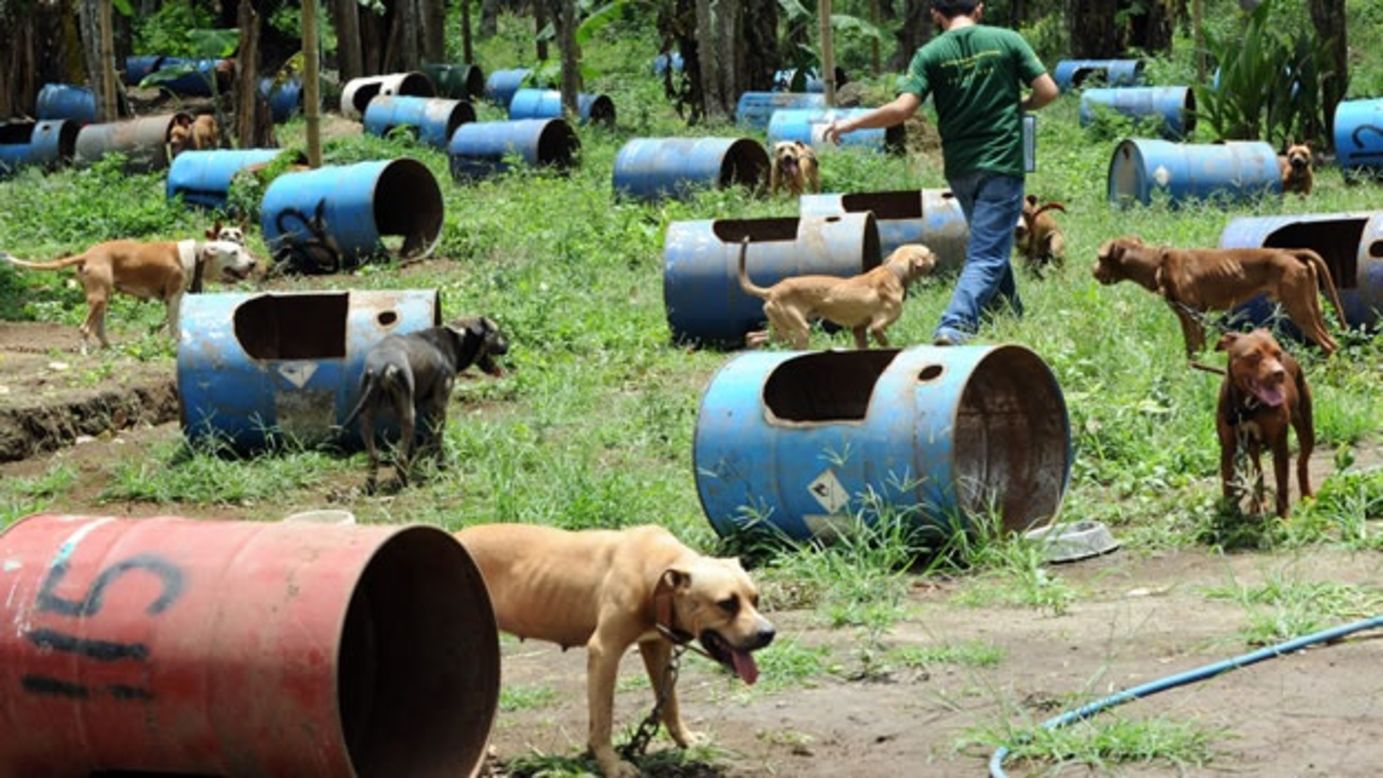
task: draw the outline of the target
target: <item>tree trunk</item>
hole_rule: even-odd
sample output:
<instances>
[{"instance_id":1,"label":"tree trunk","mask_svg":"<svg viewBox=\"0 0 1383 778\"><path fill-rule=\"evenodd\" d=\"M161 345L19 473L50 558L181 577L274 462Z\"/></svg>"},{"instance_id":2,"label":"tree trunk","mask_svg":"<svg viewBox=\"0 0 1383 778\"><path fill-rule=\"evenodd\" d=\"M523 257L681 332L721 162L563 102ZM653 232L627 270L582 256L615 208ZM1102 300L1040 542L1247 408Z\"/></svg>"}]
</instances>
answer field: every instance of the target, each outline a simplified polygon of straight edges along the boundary
<instances>
[{"instance_id":1,"label":"tree trunk","mask_svg":"<svg viewBox=\"0 0 1383 778\"><path fill-rule=\"evenodd\" d=\"M471 7L471 0L460 0L461 9L462 31L462 42L463 50L462 54L463 62L467 64L474 64L474 59L472 39L472 27L470 11Z\"/></svg>"},{"instance_id":2,"label":"tree trunk","mask_svg":"<svg viewBox=\"0 0 1383 778\"><path fill-rule=\"evenodd\" d=\"M549 58L548 40L541 38L544 28L549 24L548 0L534 0L533 5L534 15L536 50L536 56L539 61L545 61Z\"/></svg>"},{"instance_id":3,"label":"tree trunk","mask_svg":"<svg viewBox=\"0 0 1383 778\"><path fill-rule=\"evenodd\" d=\"M928 0L905 0L903 22L897 33L898 49L889 63L890 70L899 71L906 69L918 49L931 39L933 32Z\"/></svg>"},{"instance_id":4,"label":"tree trunk","mask_svg":"<svg viewBox=\"0 0 1383 778\"><path fill-rule=\"evenodd\" d=\"M1017 29L1026 22L1027 6L1025 0L1011 0L1010 15L1010 25L1013 29Z\"/></svg>"},{"instance_id":5,"label":"tree trunk","mask_svg":"<svg viewBox=\"0 0 1383 778\"><path fill-rule=\"evenodd\" d=\"M259 40L260 18L254 7L252 0L240 0L236 25L240 31L236 101L236 119L235 136L240 148L258 148L273 145L272 123L267 104L258 91L259 71Z\"/></svg>"},{"instance_id":6,"label":"tree trunk","mask_svg":"<svg viewBox=\"0 0 1383 778\"><path fill-rule=\"evenodd\" d=\"M779 0L744 0L742 34L739 38L743 54L736 59L740 63L738 83L732 99L737 101L740 93L744 91L764 91L772 88L774 74L781 66L782 60L778 44Z\"/></svg>"},{"instance_id":7,"label":"tree trunk","mask_svg":"<svg viewBox=\"0 0 1383 778\"><path fill-rule=\"evenodd\" d=\"M717 45L722 66L718 68L718 97L721 113L727 116L732 115L740 92L739 84L746 67L746 47L743 32L743 0L717 0L718 9L715 17L716 35L713 39Z\"/></svg>"},{"instance_id":8,"label":"tree trunk","mask_svg":"<svg viewBox=\"0 0 1383 778\"><path fill-rule=\"evenodd\" d=\"M1112 58L1120 54L1119 32L1116 22L1118 0L1064 0L1066 17L1073 58Z\"/></svg>"},{"instance_id":9,"label":"tree trunk","mask_svg":"<svg viewBox=\"0 0 1383 778\"><path fill-rule=\"evenodd\" d=\"M109 0L83 0L79 6L79 16L87 81L96 98L97 120L104 122L115 121L118 117L116 110L117 98L113 76L113 42L108 40L110 33ZM107 23L103 25L103 9Z\"/></svg>"},{"instance_id":10,"label":"tree trunk","mask_svg":"<svg viewBox=\"0 0 1383 778\"><path fill-rule=\"evenodd\" d=\"M486 37L493 37L497 32L497 20L501 6L503 0L482 0L481 18L479 29L479 35Z\"/></svg>"},{"instance_id":11,"label":"tree trunk","mask_svg":"<svg viewBox=\"0 0 1383 778\"><path fill-rule=\"evenodd\" d=\"M422 0L422 44L424 61L431 63L442 63L446 61L445 42L445 9L443 0Z\"/></svg>"},{"instance_id":12,"label":"tree trunk","mask_svg":"<svg viewBox=\"0 0 1383 778\"><path fill-rule=\"evenodd\" d=\"M338 68L341 84L365 74L360 31L360 14L357 0L335 0Z\"/></svg>"},{"instance_id":13,"label":"tree trunk","mask_svg":"<svg viewBox=\"0 0 1383 778\"><path fill-rule=\"evenodd\" d=\"M401 15L401 43L399 47L400 69L406 71L417 70L420 62L420 50L419 46L420 32L418 0L398 0L395 12Z\"/></svg>"},{"instance_id":14,"label":"tree trunk","mask_svg":"<svg viewBox=\"0 0 1383 778\"><path fill-rule=\"evenodd\" d=\"M1171 52L1172 46L1175 8L1170 6L1169 0L1141 0L1136 4L1131 0L1122 0L1123 12L1129 13L1129 35L1126 45L1140 48L1149 52ZM1133 12L1135 6L1141 8L1141 12Z\"/></svg>"},{"instance_id":15,"label":"tree trunk","mask_svg":"<svg viewBox=\"0 0 1383 778\"><path fill-rule=\"evenodd\" d=\"M1333 123L1336 106L1344 98L1349 84L1346 0L1309 0L1309 10L1319 39L1331 42L1331 73L1322 79L1322 105L1327 126L1325 134L1328 139L1334 139Z\"/></svg>"},{"instance_id":16,"label":"tree trunk","mask_svg":"<svg viewBox=\"0 0 1383 778\"><path fill-rule=\"evenodd\" d=\"M821 52L821 75L824 85L824 94L825 102L828 108L835 106L836 79L832 29L831 25L832 7L832 0L819 0L819 13Z\"/></svg>"},{"instance_id":17,"label":"tree trunk","mask_svg":"<svg viewBox=\"0 0 1383 778\"><path fill-rule=\"evenodd\" d=\"M383 73L385 65L385 52L389 27L384 16L371 12L366 12L358 18L361 33L362 49L362 75L371 75Z\"/></svg>"},{"instance_id":18,"label":"tree trunk","mask_svg":"<svg viewBox=\"0 0 1383 778\"><path fill-rule=\"evenodd\" d=\"M100 59L98 74L101 86L97 96L101 115L106 122L113 122L119 119L118 102L119 96L115 69L112 9L111 0L101 0L99 10Z\"/></svg>"},{"instance_id":19,"label":"tree trunk","mask_svg":"<svg viewBox=\"0 0 1383 778\"><path fill-rule=\"evenodd\" d=\"M720 56L716 46L716 18L711 6L711 0L695 0L696 8L696 35L699 51L698 63L701 75L702 105L702 114L708 119L725 118L730 115L721 97ZM692 64L684 61L684 68Z\"/></svg>"},{"instance_id":20,"label":"tree trunk","mask_svg":"<svg viewBox=\"0 0 1383 778\"><path fill-rule=\"evenodd\" d=\"M578 121L580 115L577 96L581 88L581 78L579 66L579 51L575 38L577 19L576 0L557 0L560 6L556 9L558 18L558 41L561 59L561 96L564 113L573 122Z\"/></svg>"}]
</instances>

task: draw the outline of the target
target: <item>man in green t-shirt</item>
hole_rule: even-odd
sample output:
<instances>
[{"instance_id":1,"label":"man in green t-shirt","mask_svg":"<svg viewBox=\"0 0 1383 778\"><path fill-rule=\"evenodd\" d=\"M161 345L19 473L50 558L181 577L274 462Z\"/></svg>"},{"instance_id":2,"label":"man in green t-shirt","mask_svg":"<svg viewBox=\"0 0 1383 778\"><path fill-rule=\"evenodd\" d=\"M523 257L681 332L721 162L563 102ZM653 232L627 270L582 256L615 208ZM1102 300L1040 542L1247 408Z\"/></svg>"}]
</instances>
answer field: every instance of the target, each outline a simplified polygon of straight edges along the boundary
<instances>
[{"instance_id":1,"label":"man in green t-shirt","mask_svg":"<svg viewBox=\"0 0 1383 778\"><path fill-rule=\"evenodd\" d=\"M1022 111L1040 109L1058 96L1058 89L1027 43L1012 30L979 25L985 6L977 0L931 0L932 21L945 31L915 53L895 101L861 116L830 124L824 135L830 142L851 131L899 125L917 110L929 93L934 97L947 179L964 212L970 231L966 260L949 304L935 332L933 341L940 346L963 343L977 330L981 315L1001 298L1019 315L1022 309L1010 262L1015 226L1020 217L1024 193ZM1033 94L1023 100L1021 87L1030 86Z\"/></svg>"}]
</instances>

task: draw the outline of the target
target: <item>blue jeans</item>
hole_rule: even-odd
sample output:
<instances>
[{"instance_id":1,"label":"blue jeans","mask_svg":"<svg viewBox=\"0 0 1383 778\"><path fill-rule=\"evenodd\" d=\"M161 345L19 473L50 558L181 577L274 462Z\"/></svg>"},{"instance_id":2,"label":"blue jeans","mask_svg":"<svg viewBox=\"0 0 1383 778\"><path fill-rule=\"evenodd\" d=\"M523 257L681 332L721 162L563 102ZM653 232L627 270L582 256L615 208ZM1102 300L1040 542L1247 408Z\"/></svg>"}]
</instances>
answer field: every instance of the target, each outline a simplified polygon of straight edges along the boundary
<instances>
[{"instance_id":1,"label":"blue jeans","mask_svg":"<svg viewBox=\"0 0 1383 778\"><path fill-rule=\"evenodd\" d=\"M935 332L935 337L946 336L956 343L962 342L977 331L981 316L1005 301L1017 315L1023 314L1010 260L1013 248L1015 224L1020 217L1024 195L1024 180L1020 177L982 171L948 181L961 206L969 227L969 236L966 260L948 305Z\"/></svg>"}]
</instances>

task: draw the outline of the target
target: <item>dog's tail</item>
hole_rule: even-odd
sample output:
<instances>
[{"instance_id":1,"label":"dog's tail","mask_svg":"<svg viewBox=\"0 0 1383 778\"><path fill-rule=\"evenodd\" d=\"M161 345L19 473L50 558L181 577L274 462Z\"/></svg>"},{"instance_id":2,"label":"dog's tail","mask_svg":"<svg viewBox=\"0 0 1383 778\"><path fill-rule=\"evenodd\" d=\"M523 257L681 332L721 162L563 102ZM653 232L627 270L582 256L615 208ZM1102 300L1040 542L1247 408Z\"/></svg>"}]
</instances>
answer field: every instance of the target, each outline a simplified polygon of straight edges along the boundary
<instances>
[{"instance_id":1,"label":"dog's tail","mask_svg":"<svg viewBox=\"0 0 1383 778\"><path fill-rule=\"evenodd\" d=\"M738 279L740 287L747 293L765 300L771 295L769 290L755 285L747 276L747 250L751 239L747 236L742 240L738 263Z\"/></svg>"},{"instance_id":2,"label":"dog's tail","mask_svg":"<svg viewBox=\"0 0 1383 778\"><path fill-rule=\"evenodd\" d=\"M1032 214L1033 221L1039 216L1049 210L1059 211L1066 214L1066 209L1063 203L1056 201L1051 201L1035 209Z\"/></svg>"},{"instance_id":3,"label":"dog's tail","mask_svg":"<svg viewBox=\"0 0 1383 778\"><path fill-rule=\"evenodd\" d=\"M60 269L74 265L82 265L86 260L85 253L47 262L34 262L19 259L0 251L0 256L12 264L29 269L46 270L53 270Z\"/></svg>"},{"instance_id":4,"label":"dog's tail","mask_svg":"<svg viewBox=\"0 0 1383 778\"><path fill-rule=\"evenodd\" d=\"M355 406L339 426L343 429L348 428L356 419L367 404L372 401L379 388L379 377L371 370L367 368L362 377L359 398Z\"/></svg>"},{"instance_id":5,"label":"dog's tail","mask_svg":"<svg viewBox=\"0 0 1383 778\"><path fill-rule=\"evenodd\" d=\"M1336 311L1342 326L1347 330L1349 326L1337 288L1332 276L1328 265L1318 253L1309 249L1295 249L1290 252L1301 261L1314 268L1318 277L1318 281Z\"/></svg>"}]
</instances>

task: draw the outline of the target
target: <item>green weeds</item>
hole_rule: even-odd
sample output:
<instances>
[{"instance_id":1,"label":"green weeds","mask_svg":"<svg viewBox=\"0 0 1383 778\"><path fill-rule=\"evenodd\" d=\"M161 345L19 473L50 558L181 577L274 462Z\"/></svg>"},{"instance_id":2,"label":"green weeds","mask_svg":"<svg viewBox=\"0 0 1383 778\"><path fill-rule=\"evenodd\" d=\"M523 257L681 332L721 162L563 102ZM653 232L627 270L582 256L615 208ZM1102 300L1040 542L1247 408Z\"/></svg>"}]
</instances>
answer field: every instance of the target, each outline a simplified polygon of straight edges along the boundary
<instances>
[{"instance_id":1,"label":"green weeds","mask_svg":"<svg viewBox=\"0 0 1383 778\"><path fill-rule=\"evenodd\" d=\"M957 747L983 746L989 749L1004 746L1010 748L1009 767L1024 761L1058 765L1083 764L1101 771L1123 764L1146 765L1167 765L1180 770L1207 765L1216 755L1216 745L1229 737L1226 731L1194 720L1182 721L1163 716L1138 719L1105 715L1053 730L1038 727L1021 729L1006 725L983 727L971 730L958 741Z\"/></svg>"},{"instance_id":2,"label":"green weeds","mask_svg":"<svg viewBox=\"0 0 1383 778\"><path fill-rule=\"evenodd\" d=\"M1376 613L1383 602L1383 591L1375 587L1362 587L1326 581L1305 581L1277 571L1268 575L1262 584L1251 586L1231 580L1228 584L1205 590L1209 599L1229 601L1244 607L1248 615L1248 622L1240 633L1249 645L1266 645L1302 636L1350 619L1362 618Z\"/></svg>"}]
</instances>

